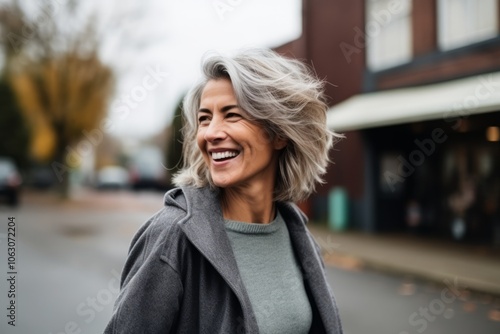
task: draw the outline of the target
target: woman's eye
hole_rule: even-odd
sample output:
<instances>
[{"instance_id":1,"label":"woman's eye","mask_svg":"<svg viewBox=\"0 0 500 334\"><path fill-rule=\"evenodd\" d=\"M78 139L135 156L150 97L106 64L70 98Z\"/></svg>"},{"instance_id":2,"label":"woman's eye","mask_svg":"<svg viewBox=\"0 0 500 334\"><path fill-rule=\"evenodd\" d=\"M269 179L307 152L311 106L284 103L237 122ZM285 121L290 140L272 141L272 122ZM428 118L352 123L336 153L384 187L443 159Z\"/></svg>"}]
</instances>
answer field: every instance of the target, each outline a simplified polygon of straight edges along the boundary
<instances>
[{"instance_id":1,"label":"woman's eye","mask_svg":"<svg viewBox=\"0 0 500 334\"><path fill-rule=\"evenodd\" d=\"M241 118L241 115L236 113L228 113L226 116L226 118L239 118L237 117Z\"/></svg>"},{"instance_id":2,"label":"woman's eye","mask_svg":"<svg viewBox=\"0 0 500 334\"><path fill-rule=\"evenodd\" d=\"M210 121L209 116L200 116L198 119L198 123L201 124L205 124L209 122Z\"/></svg>"}]
</instances>

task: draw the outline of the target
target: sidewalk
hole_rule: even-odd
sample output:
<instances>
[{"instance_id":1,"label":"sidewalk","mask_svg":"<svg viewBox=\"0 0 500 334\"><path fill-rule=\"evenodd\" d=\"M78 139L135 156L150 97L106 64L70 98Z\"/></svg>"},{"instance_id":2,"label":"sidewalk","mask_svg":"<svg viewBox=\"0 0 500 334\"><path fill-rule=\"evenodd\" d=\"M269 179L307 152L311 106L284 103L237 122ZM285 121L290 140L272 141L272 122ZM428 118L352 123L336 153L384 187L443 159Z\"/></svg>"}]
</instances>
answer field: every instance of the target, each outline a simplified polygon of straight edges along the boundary
<instances>
[{"instance_id":1,"label":"sidewalk","mask_svg":"<svg viewBox=\"0 0 500 334\"><path fill-rule=\"evenodd\" d=\"M421 236L413 236L402 234L366 234L358 232L332 232L325 226L318 224L311 223L307 225L322 249L326 265L334 265L354 269L365 267L423 278L441 283L458 280L460 284L472 290L494 294L500 296L500 250L485 246L464 245L444 240L438 240Z\"/></svg>"}]
</instances>

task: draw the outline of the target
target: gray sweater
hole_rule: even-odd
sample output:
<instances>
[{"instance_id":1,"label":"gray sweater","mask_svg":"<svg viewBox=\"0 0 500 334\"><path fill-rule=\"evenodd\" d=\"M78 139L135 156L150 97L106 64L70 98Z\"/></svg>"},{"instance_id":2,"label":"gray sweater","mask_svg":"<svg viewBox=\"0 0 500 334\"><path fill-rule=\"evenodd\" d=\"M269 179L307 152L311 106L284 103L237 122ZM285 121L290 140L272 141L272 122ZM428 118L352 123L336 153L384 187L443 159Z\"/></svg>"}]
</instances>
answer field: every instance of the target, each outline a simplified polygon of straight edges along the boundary
<instances>
[{"instance_id":1,"label":"gray sweater","mask_svg":"<svg viewBox=\"0 0 500 334\"><path fill-rule=\"evenodd\" d=\"M207 188L175 188L166 194L164 208L143 225L133 238L122 274L120 293L116 301L112 316L105 330L105 334L205 333L209 334L220 333L259 333L256 317L245 287L242 281L224 224L218 192ZM310 333L322 333L341 334L342 330L337 307L327 283L319 251L312 238L305 227L306 218L292 203L277 203L277 207L286 222L292 244L304 277L306 291L311 305L313 316Z\"/></svg>"},{"instance_id":2,"label":"gray sweater","mask_svg":"<svg viewBox=\"0 0 500 334\"><path fill-rule=\"evenodd\" d=\"M226 228L235 256L241 276L248 293L256 317L260 332L268 334L308 334L312 320L312 312L305 288L301 272L294 255L290 239L285 222L278 211L276 218L270 224L256 224L226 220Z\"/></svg>"}]
</instances>

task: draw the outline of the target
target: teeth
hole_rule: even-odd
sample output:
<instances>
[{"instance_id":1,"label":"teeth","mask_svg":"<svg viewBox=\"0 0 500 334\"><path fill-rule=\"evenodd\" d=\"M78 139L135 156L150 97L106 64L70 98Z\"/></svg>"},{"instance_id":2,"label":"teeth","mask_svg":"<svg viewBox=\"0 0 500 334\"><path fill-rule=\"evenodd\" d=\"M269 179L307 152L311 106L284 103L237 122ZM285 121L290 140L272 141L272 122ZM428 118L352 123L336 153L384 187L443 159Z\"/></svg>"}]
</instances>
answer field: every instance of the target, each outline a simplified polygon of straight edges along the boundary
<instances>
[{"instance_id":1,"label":"teeth","mask_svg":"<svg viewBox=\"0 0 500 334\"><path fill-rule=\"evenodd\" d=\"M230 151L227 151L223 152L213 152L212 154L212 158L215 160L219 160L224 158L233 157L237 155L237 153L235 152Z\"/></svg>"}]
</instances>

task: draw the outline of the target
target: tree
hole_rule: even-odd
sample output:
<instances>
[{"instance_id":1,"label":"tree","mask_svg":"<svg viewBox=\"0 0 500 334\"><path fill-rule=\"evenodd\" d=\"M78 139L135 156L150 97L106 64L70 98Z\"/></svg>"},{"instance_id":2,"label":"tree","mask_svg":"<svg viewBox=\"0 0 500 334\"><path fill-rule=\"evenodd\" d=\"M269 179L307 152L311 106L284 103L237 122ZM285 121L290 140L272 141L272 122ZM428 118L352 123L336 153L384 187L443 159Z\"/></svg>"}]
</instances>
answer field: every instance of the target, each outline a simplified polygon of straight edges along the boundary
<instances>
[{"instance_id":1,"label":"tree","mask_svg":"<svg viewBox=\"0 0 500 334\"><path fill-rule=\"evenodd\" d=\"M64 8L59 2L55 2L59 7L55 8L53 3L45 2L41 6L41 16L30 19L20 6L18 1L14 1L0 11L0 25L4 31L3 45L6 56L6 68L5 73L17 97L24 116L33 131L33 147L42 146L35 149L41 159L52 160L51 166L59 181L61 196L68 197L69 171L76 166L89 152L88 147L82 151L76 146L93 131L101 131L96 129L105 114L108 101L114 86L113 71L101 62L98 53L98 39L94 30L95 18L89 18L83 29L62 29L53 16L57 10L59 16L64 9L69 17L78 11L77 1L68 1ZM98 145L98 142L87 141L87 145Z\"/></svg>"},{"instance_id":2,"label":"tree","mask_svg":"<svg viewBox=\"0 0 500 334\"><path fill-rule=\"evenodd\" d=\"M28 129L21 115L11 87L4 80L0 80L0 104L1 108L0 117L0 155L11 157L15 161L19 168L23 170L28 166L29 162L28 154L30 138Z\"/></svg>"}]
</instances>

